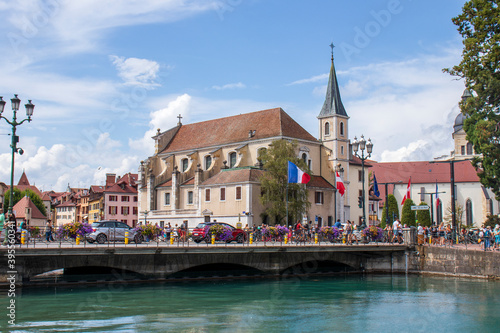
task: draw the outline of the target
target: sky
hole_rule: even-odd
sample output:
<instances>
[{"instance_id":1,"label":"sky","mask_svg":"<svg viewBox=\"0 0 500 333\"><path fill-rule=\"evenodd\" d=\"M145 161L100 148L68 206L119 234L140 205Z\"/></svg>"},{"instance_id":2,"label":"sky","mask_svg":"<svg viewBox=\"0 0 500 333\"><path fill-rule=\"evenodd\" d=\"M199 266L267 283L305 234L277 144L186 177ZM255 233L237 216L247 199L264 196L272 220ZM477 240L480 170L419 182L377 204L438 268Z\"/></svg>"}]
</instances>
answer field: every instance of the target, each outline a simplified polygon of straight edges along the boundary
<instances>
[{"instance_id":1,"label":"sky","mask_svg":"<svg viewBox=\"0 0 500 333\"><path fill-rule=\"evenodd\" d=\"M324 101L331 61L331 42L335 45L334 58L341 95L349 120L349 138L364 136L374 143L372 159L379 161L431 160L453 150L452 129L465 83L441 71L460 63L463 42L451 19L459 14L465 1L447 0L365 0L351 1L329 0L98 0L0 0L0 94L7 102L3 115L12 121L10 98L18 94L23 107L31 99L35 107L32 120L16 127L24 155L16 155L14 181L16 185L24 169L31 183L43 190L64 191L68 186L85 188L105 184L105 173L137 173L140 161L154 154L154 142L151 138L159 128L163 131L175 126L181 113L183 125L244 113L280 107L314 136L318 137L318 116ZM2 119L0 123L0 182L10 185L11 127ZM18 121L25 119L25 110L22 106L18 114Z\"/></svg>"}]
</instances>

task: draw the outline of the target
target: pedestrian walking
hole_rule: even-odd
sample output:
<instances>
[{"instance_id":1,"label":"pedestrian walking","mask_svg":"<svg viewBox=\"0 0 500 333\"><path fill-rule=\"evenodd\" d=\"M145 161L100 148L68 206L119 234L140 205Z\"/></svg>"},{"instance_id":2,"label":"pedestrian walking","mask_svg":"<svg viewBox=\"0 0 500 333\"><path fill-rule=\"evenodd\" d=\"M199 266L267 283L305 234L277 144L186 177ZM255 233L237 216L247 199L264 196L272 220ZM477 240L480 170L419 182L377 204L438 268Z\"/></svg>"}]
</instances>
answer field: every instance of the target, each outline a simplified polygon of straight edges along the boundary
<instances>
[{"instance_id":1,"label":"pedestrian walking","mask_svg":"<svg viewBox=\"0 0 500 333\"><path fill-rule=\"evenodd\" d=\"M45 231L45 237L47 242L55 241L54 240L52 236L52 229L51 222L49 221L46 222Z\"/></svg>"}]
</instances>

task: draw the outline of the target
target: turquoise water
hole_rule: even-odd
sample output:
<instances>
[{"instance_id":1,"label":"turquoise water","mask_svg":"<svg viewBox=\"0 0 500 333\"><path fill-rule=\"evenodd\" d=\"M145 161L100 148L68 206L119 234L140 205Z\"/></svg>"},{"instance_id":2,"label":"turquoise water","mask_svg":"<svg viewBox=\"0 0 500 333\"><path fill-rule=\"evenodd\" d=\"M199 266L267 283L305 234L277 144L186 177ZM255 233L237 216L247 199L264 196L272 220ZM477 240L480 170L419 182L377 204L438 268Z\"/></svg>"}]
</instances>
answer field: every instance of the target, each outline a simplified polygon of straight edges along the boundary
<instances>
[{"instance_id":1,"label":"turquoise water","mask_svg":"<svg viewBox=\"0 0 500 333\"><path fill-rule=\"evenodd\" d=\"M307 278L292 277L282 280L259 280L175 283L140 285L109 285L68 288L26 288L19 292L16 298L16 327L10 327L10 332L498 332L500 327L500 282L480 280L409 276L339 276L335 277ZM1 300L3 310L7 301L6 293L2 292ZM2 318L2 331L6 331L7 319Z\"/></svg>"}]
</instances>

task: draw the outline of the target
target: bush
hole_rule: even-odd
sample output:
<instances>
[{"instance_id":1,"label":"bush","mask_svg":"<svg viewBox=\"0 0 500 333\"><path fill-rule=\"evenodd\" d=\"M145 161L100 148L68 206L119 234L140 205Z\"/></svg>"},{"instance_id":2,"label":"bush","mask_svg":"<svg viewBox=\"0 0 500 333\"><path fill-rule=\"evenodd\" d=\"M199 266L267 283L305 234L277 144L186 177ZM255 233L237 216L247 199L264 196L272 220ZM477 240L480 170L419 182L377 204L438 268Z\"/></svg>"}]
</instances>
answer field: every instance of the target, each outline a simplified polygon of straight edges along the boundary
<instances>
[{"instance_id":1,"label":"bush","mask_svg":"<svg viewBox=\"0 0 500 333\"><path fill-rule=\"evenodd\" d=\"M489 226L492 228L494 228L496 224L499 224L500 226L500 218L496 215L489 215L487 219L484 223L484 224L486 227Z\"/></svg>"},{"instance_id":2,"label":"bush","mask_svg":"<svg viewBox=\"0 0 500 333\"><path fill-rule=\"evenodd\" d=\"M427 210L418 210L416 214L418 222L423 226L431 226L430 212L428 208ZM420 206L427 205L425 202L421 202L420 205Z\"/></svg>"},{"instance_id":3,"label":"bush","mask_svg":"<svg viewBox=\"0 0 500 333\"><path fill-rule=\"evenodd\" d=\"M411 206L415 204L414 203L411 199L406 199L403 206L402 213L401 223L404 225L406 224L408 227L412 226L416 226L416 216L415 211L411 210Z\"/></svg>"}]
</instances>

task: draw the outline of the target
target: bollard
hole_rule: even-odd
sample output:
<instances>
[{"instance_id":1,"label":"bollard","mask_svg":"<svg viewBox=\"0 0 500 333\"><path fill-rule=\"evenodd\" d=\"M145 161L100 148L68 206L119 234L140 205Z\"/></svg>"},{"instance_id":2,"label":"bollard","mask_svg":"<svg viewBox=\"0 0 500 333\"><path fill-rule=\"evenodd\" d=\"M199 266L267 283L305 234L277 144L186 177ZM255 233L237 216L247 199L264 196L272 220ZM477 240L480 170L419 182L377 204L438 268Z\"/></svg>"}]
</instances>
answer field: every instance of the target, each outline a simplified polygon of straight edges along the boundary
<instances>
[{"instance_id":1,"label":"bollard","mask_svg":"<svg viewBox=\"0 0 500 333\"><path fill-rule=\"evenodd\" d=\"M456 238L456 244L459 244L459 238L457 233Z\"/></svg>"},{"instance_id":2,"label":"bollard","mask_svg":"<svg viewBox=\"0 0 500 333\"><path fill-rule=\"evenodd\" d=\"M315 233L315 239L314 237L315 244L318 244L318 235L319 234Z\"/></svg>"},{"instance_id":3,"label":"bollard","mask_svg":"<svg viewBox=\"0 0 500 333\"><path fill-rule=\"evenodd\" d=\"M249 244L253 244L253 233L251 233L249 239Z\"/></svg>"},{"instance_id":4,"label":"bollard","mask_svg":"<svg viewBox=\"0 0 500 333\"><path fill-rule=\"evenodd\" d=\"M171 236L170 241L170 245L173 245L174 243L174 238L175 237Z\"/></svg>"},{"instance_id":5,"label":"bollard","mask_svg":"<svg viewBox=\"0 0 500 333\"><path fill-rule=\"evenodd\" d=\"M129 233L127 230L125 233L125 240L124 238L125 244L129 244Z\"/></svg>"},{"instance_id":6,"label":"bollard","mask_svg":"<svg viewBox=\"0 0 500 333\"><path fill-rule=\"evenodd\" d=\"M212 234L211 239L211 244L215 244L215 234Z\"/></svg>"},{"instance_id":7,"label":"bollard","mask_svg":"<svg viewBox=\"0 0 500 333\"><path fill-rule=\"evenodd\" d=\"M429 235L429 243L431 246L432 242L432 235Z\"/></svg>"},{"instance_id":8,"label":"bollard","mask_svg":"<svg viewBox=\"0 0 500 333\"><path fill-rule=\"evenodd\" d=\"M77 235L76 240L76 245L80 245L80 235Z\"/></svg>"},{"instance_id":9,"label":"bollard","mask_svg":"<svg viewBox=\"0 0 500 333\"><path fill-rule=\"evenodd\" d=\"M347 243L346 242L345 234L343 234L342 241L343 244Z\"/></svg>"},{"instance_id":10,"label":"bollard","mask_svg":"<svg viewBox=\"0 0 500 333\"><path fill-rule=\"evenodd\" d=\"M285 244L288 244L288 235L285 235Z\"/></svg>"},{"instance_id":11,"label":"bollard","mask_svg":"<svg viewBox=\"0 0 500 333\"><path fill-rule=\"evenodd\" d=\"M22 230L21 235L21 243L23 246L26 242L26 230Z\"/></svg>"}]
</instances>

